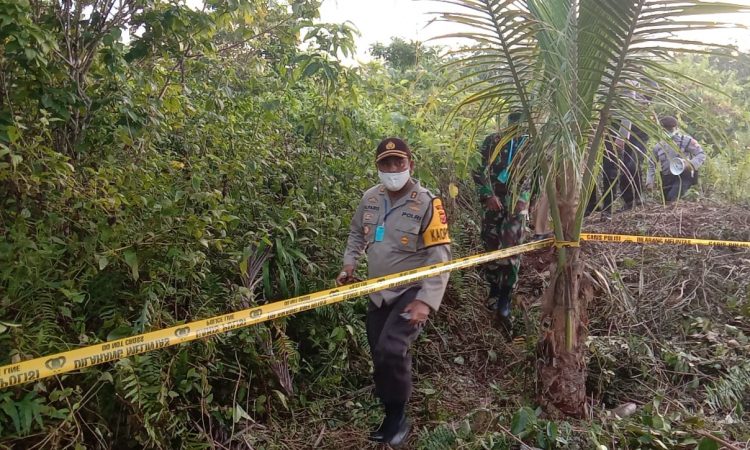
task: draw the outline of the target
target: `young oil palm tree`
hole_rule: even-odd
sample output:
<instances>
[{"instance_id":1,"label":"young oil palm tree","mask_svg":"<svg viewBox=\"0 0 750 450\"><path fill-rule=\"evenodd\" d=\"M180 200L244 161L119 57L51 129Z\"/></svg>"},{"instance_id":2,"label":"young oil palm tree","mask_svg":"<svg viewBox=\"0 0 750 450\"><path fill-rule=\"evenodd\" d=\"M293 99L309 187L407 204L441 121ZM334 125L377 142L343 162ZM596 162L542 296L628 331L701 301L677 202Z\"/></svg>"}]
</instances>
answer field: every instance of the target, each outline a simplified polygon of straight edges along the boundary
<instances>
[{"instance_id":1,"label":"young oil palm tree","mask_svg":"<svg viewBox=\"0 0 750 450\"><path fill-rule=\"evenodd\" d=\"M478 123L482 124L511 109L523 111L530 140L524 157L513 163L516 181L528 176L539 177L550 201L555 236L558 243L556 263L545 295L541 319L543 331L538 347L540 402L549 409L575 416L585 416L585 341L587 334L585 276L578 244L580 238L586 201L595 185L603 156L605 139L612 139L614 149L620 145L617 125L627 118L642 129L658 133L653 114L634 98L646 79L657 81L659 88L659 101L669 103L674 110L683 104L675 74L667 67L673 52L727 53L728 47L704 44L695 33L710 28L730 26L707 20L713 13L748 13L746 6L696 0L437 0L451 5L452 12L441 13L441 19L464 25L466 30L446 37L467 39L472 45L456 53L452 64L465 96L459 108L469 105L478 106Z\"/></svg>"}]
</instances>

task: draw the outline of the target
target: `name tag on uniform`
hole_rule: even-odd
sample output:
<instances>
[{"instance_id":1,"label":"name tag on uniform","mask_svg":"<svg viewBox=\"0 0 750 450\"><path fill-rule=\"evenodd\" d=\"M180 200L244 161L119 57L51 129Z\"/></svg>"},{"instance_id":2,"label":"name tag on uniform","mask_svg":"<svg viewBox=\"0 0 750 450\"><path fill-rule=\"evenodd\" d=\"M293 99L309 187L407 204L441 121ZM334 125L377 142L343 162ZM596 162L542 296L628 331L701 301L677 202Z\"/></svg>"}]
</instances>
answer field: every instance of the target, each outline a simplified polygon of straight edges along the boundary
<instances>
[{"instance_id":1,"label":"name tag on uniform","mask_svg":"<svg viewBox=\"0 0 750 450\"><path fill-rule=\"evenodd\" d=\"M378 225L375 231L375 236L374 238L375 242L379 242L383 241L384 237L385 230L383 225Z\"/></svg>"}]
</instances>

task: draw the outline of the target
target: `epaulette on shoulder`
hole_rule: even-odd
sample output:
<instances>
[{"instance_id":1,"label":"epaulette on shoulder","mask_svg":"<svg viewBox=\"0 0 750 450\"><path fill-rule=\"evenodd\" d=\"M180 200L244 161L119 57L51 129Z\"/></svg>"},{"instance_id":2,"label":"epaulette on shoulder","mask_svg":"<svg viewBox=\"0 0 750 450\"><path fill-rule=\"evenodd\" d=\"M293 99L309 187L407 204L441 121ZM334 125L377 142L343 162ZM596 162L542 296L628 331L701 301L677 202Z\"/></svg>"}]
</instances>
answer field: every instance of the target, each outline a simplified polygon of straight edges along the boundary
<instances>
[{"instance_id":1,"label":"epaulette on shoulder","mask_svg":"<svg viewBox=\"0 0 750 450\"><path fill-rule=\"evenodd\" d=\"M376 195L380 193L384 188L381 184L377 184L366 191L364 192L363 197L369 196L372 195Z\"/></svg>"},{"instance_id":2,"label":"epaulette on shoulder","mask_svg":"<svg viewBox=\"0 0 750 450\"><path fill-rule=\"evenodd\" d=\"M362 204L368 203L369 204L377 204L381 201L379 200L380 188L382 187L381 183L370 188L363 193L360 202Z\"/></svg>"},{"instance_id":3,"label":"epaulette on shoulder","mask_svg":"<svg viewBox=\"0 0 750 450\"><path fill-rule=\"evenodd\" d=\"M420 189L419 194L422 195L426 196L428 201L430 201L435 198L437 198L437 196L433 194L430 190L421 186L420 185Z\"/></svg>"}]
</instances>

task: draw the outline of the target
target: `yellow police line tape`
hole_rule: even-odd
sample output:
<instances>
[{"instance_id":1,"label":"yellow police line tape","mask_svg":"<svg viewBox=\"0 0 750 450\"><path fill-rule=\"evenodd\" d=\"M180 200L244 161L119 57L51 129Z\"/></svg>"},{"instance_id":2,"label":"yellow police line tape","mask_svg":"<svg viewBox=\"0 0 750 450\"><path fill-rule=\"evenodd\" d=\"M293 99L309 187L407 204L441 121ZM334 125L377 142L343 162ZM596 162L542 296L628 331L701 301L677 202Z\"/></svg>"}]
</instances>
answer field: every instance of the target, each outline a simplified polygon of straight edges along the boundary
<instances>
[{"instance_id":1,"label":"yellow police line tape","mask_svg":"<svg viewBox=\"0 0 750 450\"><path fill-rule=\"evenodd\" d=\"M659 236L645 236L595 233L581 233L581 239L587 241L611 242L616 243L662 244L685 245L719 246L743 248L750 248L750 242L716 240L692 238L683 238Z\"/></svg>"},{"instance_id":2,"label":"yellow police line tape","mask_svg":"<svg viewBox=\"0 0 750 450\"><path fill-rule=\"evenodd\" d=\"M126 338L80 348L0 367L0 389L26 383L155 350L164 348L241 328L358 297L374 292L407 284L437 275L548 247L554 243L553 238L538 241L402 272L318 292L210 318L187 323ZM583 233L580 238L587 241L709 245L750 248L750 242L723 241L700 239Z\"/></svg>"},{"instance_id":3,"label":"yellow police line tape","mask_svg":"<svg viewBox=\"0 0 750 450\"><path fill-rule=\"evenodd\" d=\"M539 241L441 263L347 285L210 318L187 323L130 337L93 345L0 367L0 388L26 383L103 363L117 360L138 354L179 344L294 314L303 311L355 298L374 292L403 285L436 275L547 247L552 243L553 239Z\"/></svg>"}]
</instances>

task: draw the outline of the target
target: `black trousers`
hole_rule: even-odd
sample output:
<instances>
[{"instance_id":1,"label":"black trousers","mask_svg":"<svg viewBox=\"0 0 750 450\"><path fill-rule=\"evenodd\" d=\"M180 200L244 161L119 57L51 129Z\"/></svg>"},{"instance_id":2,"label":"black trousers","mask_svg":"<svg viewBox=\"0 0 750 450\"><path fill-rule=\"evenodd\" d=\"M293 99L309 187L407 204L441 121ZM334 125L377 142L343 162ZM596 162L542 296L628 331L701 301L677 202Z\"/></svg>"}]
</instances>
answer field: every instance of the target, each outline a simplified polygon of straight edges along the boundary
<instances>
[{"instance_id":1,"label":"black trousers","mask_svg":"<svg viewBox=\"0 0 750 450\"><path fill-rule=\"evenodd\" d=\"M375 389L376 396L385 404L392 403L404 403L408 401L412 392L412 358L409 348L422 330L422 326L416 327L411 326L408 320L400 316L406 306L415 299L419 288L415 287L406 291L402 294L389 305L384 304L379 308L369 301L366 322L366 329L373 360Z\"/></svg>"},{"instance_id":2,"label":"black trousers","mask_svg":"<svg viewBox=\"0 0 750 450\"><path fill-rule=\"evenodd\" d=\"M602 177L603 181L602 196L602 202L600 210L604 211L611 212L612 206L614 202L617 188L616 183L619 170L617 157L613 150L614 145L608 138L605 142L605 152L602 164ZM594 211L598 203L597 191L595 186L589 199L586 210L587 215Z\"/></svg>"},{"instance_id":3,"label":"black trousers","mask_svg":"<svg viewBox=\"0 0 750 450\"><path fill-rule=\"evenodd\" d=\"M612 213L612 207L617 195L618 183L624 203L630 206L635 200L638 204L642 202L642 186L641 167L646 144L648 140L648 136L642 133L632 133L630 139L625 143L621 162L615 153L613 141L605 139L605 152L602 164L602 177L603 181L601 210ZM598 203L596 189L593 190L588 202L586 211L587 215L593 212Z\"/></svg>"},{"instance_id":4,"label":"black trousers","mask_svg":"<svg viewBox=\"0 0 750 450\"><path fill-rule=\"evenodd\" d=\"M648 140L648 136L644 134L634 132L625 144L622 161L622 173L619 182L623 200L626 204L631 205L634 201L639 205L643 200L642 191L643 193L641 172L642 162Z\"/></svg>"},{"instance_id":5,"label":"black trousers","mask_svg":"<svg viewBox=\"0 0 750 450\"><path fill-rule=\"evenodd\" d=\"M687 192L689 188L697 183L698 177L697 171L691 175L689 170L687 170L679 175L673 175L670 173L666 174L662 174L663 193L666 202L671 202L678 199Z\"/></svg>"}]
</instances>

